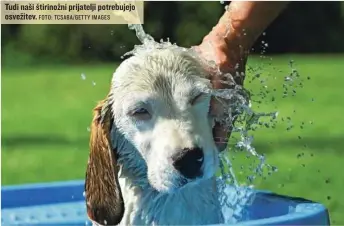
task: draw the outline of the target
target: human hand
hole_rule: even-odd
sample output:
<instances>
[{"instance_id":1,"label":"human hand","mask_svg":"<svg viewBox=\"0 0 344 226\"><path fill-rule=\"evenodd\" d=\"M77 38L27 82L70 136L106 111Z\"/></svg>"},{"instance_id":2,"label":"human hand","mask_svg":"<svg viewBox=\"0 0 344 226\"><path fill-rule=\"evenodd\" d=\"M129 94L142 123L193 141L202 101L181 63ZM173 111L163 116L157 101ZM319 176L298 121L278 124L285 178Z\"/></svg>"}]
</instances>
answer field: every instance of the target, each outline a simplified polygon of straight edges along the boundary
<instances>
[{"instance_id":1,"label":"human hand","mask_svg":"<svg viewBox=\"0 0 344 226\"><path fill-rule=\"evenodd\" d=\"M289 3L285 1L281 2L249 1L232 1L226 11L220 19L217 25L212 30L203 40L201 44L195 47L195 49L205 61L214 61L216 65L210 66L207 62L205 65L209 73L212 84L214 89L225 89L232 88L236 85L242 86L245 76L245 67L249 51L258 37L267 27L283 10ZM232 130L231 126L224 126L217 123L213 130L214 140L220 151L226 148L228 139ZM210 109L213 116L221 118L227 117L222 104L217 99L212 98ZM235 119L231 116L233 125ZM226 76L229 72L232 76Z\"/></svg>"},{"instance_id":2,"label":"human hand","mask_svg":"<svg viewBox=\"0 0 344 226\"><path fill-rule=\"evenodd\" d=\"M215 33L211 33L205 37L200 45L193 48L200 54L201 58L205 60L205 67L209 74L212 85L214 89L228 89L233 88L237 85L243 86L245 67L247 59L247 55L240 45L234 42L228 43L224 40L224 38ZM213 130L213 135L215 143L220 151L222 151L226 148L231 132L233 128L216 121ZM224 99L218 97L216 98L212 97L210 105L210 114L215 118L231 117L226 115L229 113L225 111L223 103Z\"/></svg>"}]
</instances>

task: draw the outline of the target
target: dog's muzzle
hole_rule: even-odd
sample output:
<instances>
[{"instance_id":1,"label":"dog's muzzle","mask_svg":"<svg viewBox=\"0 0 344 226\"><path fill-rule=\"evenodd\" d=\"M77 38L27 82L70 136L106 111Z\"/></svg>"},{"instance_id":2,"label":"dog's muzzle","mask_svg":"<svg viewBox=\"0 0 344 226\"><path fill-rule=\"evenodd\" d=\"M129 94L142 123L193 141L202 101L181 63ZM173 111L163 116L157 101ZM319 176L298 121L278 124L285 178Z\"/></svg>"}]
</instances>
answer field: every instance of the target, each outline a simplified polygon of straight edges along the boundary
<instances>
[{"instance_id":1,"label":"dog's muzzle","mask_svg":"<svg viewBox=\"0 0 344 226\"><path fill-rule=\"evenodd\" d=\"M191 148L193 149L186 148L178 152L172 156L173 165L175 169L179 171L180 174L186 178L190 179L194 179L202 175L202 170L201 170L204 160L204 154L202 150L203 149L196 147L198 148Z\"/></svg>"}]
</instances>

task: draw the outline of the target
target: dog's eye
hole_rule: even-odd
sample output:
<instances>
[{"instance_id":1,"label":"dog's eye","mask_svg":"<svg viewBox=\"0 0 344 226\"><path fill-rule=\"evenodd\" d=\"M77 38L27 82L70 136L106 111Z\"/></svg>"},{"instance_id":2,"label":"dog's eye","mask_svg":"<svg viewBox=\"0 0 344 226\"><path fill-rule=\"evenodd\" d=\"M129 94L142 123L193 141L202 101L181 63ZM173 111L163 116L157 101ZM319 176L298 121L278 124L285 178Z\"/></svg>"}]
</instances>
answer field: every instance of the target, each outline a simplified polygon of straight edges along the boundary
<instances>
[{"instance_id":1,"label":"dog's eye","mask_svg":"<svg viewBox=\"0 0 344 226\"><path fill-rule=\"evenodd\" d=\"M202 100L203 94L204 93L200 93L200 94L193 98L190 103L191 105L195 105L197 103L201 100Z\"/></svg>"},{"instance_id":2,"label":"dog's eye","mask_svg":"<svg viewBox=\"0 0 344 226\"><path fill-rule=\"evenodd\" d=\"M135 109L134 114L146 114L149 112L147 110L143 108L140 108L136 110Z\"/></svg>"},{"instance_id":3,"label":"dog's eye","mask_svg":"<svg viewBox=\"0 0 344 226\"><path fill-rule=\"evenodd\" d=\"M135 110L134 110L132 114L134 116L140 119L141 120L146 120L150 118L150 115L148 111L144 108L140 108Z\"/></svg>"}]
</instances>

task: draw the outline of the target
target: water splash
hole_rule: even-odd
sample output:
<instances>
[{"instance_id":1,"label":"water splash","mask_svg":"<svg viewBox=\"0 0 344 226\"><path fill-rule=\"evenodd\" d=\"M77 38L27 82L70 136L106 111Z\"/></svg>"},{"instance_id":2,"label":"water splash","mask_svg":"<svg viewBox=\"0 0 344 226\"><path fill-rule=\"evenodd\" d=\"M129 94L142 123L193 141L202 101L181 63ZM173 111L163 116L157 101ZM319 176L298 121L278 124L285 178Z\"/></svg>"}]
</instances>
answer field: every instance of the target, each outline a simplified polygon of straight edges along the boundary
<instances>
[{"instance_id":1,"label":"water splash","mask_svg":"<svg viewBox=\"0 0 344 226\"><path fill-rule=\"evenodd\" d=\"M252 174L247 177L248 186L240 186L227 151L220 153L220 173L217 181L220 198L220 202L223 208L223 214L225 218L225 223L232 223L249 220L248 215L245 210L245 207L251 204L255 196L253 188L253 183L258 176L265 178L264 173L264 169L268 169L268 175L278 171L277 167L269 165L266 161L266 157L258 153L253 145L253 136L249 133L262 126L266 128L274 128L278 114L277 111L267 113L254 111L251 105L263 103L261 101L255 100L250 97L258 97L265 100L269 94L267 81L261 78L260 74L261 68L256 69L248 68L248 71L255 75L250 79L259 79L263 88L258 95L253 95L241 86L236 84L229 89L215 90L206 90L222 103L223 103L226 117L216 118L217 121L229 128L233 128L232 131L241 137L230 151L246 152L248 157L252 156L259 161L256 166L251 165L248 167L252 170ZM176 44L172 44L169 40L165 41L156 42L153 37L146 33L141 25L128 25L129 29L133 30L141 43L140 45L135 45L132 51L127 52L124 56L129 56L141 51L148 52L157 49L174 48L178 48L184 51L188 51L192 52L193 50L177 46ZM296 70L292 70L287 79L288 84L284 87L284 93L288 93L289 89L299 76ZM232 74L222 74L222 76L233 79ZM262 42L264 50L268 47L268 43ZM214 67L214 62L209 62L209 67Z\"/></svg>"}]
</instances>

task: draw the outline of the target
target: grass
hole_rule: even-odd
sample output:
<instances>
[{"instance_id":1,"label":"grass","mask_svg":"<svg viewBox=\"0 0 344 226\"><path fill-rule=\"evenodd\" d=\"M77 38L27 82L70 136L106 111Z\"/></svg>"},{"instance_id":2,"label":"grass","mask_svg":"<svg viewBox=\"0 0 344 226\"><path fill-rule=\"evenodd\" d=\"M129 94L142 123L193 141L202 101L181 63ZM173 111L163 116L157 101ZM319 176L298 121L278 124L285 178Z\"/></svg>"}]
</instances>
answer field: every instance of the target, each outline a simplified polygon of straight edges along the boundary
<instances>
[{"instance_id":1,"label":"grass","mask_svg":"<svg viewBox=\"0 0 344 226\"><path fill-rule=\"evenodd\" d=\"M279 111L278 122L275 129L261 128L253 133L255 139L254 144L258 152L266 154L268 163L277 166L279 170L265 179L257 178L256 187L263 189L268 189L281 194L303 197L323 203L329 208L332 224L344 224L344 198L343 193L344 181L340 171L344 162L344 138L344 126L341 113L344 109L341 98L344 97L343 56L325 56L307 55L305 56L273 56L272 60L256 58L250 59L249 64L254 68L262 67L260 78L250 82L250 77L246 81L246 87L256 93L263 87L258 79L265 78L270 92L263 103L253 107L260 111ZM26 67L16 68L3 66L2 73L2 184L12 184L75 179L83 179L88 156L88 128L91 118L91 110L99 99L104 98L109 89L109 82L116 65L85 65L71 66L61 65ZM296 89L297 93L294 97L290 95L286 98L282 98L284 78L290 71L288 62L291 57L295 61L294 66L304 80L302 88ZM252 162L252 158L248 159L242 154L233 152L235 171L243 183L249 172L248 167ZM291 118L294 128L287 131L287 117ZM82 72L86 75L86 80L81 79ZM276 97L275 101L271 101L272 96ZM243 164L244 170L239 169ZM238 136L233 135L233 140Z\"/></svg>"}]
</instances>

